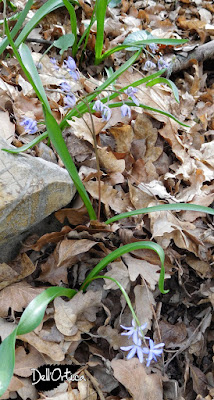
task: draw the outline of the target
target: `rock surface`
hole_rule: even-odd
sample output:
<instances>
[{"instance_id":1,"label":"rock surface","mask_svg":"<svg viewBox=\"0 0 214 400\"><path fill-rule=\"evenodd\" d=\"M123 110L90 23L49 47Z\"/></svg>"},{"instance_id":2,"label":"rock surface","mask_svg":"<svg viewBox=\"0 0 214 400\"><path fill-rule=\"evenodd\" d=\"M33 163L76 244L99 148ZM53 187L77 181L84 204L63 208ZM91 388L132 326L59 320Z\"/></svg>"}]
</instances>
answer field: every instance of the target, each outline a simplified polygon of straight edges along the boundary
<instances>
[{"instance_id":1,"label":"rock surface","mask_svg":"<svg viewBox=\"0 0 214 400\"><path fill-rule=\"evenodd\" d=\"M51 214L53 212L67 205L72 199L76 191L73 183L67 171L55 164L44 160L40 158L36 158L26 154L11 154L1 150L3 148L7 148L11 147L4 139L0 137L0 263L6 258L2 254L2 250L5 246L12 245L13 241L17 243L19 236L23 239L23 232L34 226ZM13 251L11 246L11 253Z\"/></svg>"}]
</instances>

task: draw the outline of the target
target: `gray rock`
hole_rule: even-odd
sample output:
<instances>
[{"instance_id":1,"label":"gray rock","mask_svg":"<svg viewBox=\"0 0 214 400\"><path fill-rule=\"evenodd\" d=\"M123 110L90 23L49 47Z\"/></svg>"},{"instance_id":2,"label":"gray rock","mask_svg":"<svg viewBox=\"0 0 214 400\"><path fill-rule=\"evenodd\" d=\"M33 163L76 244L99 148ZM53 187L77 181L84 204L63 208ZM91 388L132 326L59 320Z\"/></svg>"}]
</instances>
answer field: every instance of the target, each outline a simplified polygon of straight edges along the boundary
<instances>
[{"instance_id":1,"label":"gray rock","mask_svg":"<svg viewBox=\"0 0 214 400\"><path fill-rule=\"evenodd\" d=\"M66 170L53 163L25 154L11 154L1 150L3 148L14 147L9 145L6 141L0 137L0 261L1 262L8 258L8 249L4 248L10 246L11 256L13 253L13 238L15 247L20 239L27 236L22 234L31 228L35 226L53 212L67 205L72 199L76 191L72 180ZM3 249L5 256L1 253Z\"/></svg>"}]
</instances>

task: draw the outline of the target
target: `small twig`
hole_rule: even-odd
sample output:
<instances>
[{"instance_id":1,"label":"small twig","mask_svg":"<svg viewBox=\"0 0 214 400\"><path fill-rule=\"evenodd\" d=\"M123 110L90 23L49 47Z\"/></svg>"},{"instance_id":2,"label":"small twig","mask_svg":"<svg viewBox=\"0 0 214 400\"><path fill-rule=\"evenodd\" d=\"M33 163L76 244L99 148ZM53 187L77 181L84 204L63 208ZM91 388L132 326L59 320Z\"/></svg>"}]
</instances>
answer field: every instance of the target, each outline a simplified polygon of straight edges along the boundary
<instances>
[{"instance_id":1,"label":"small twig","mask_svg":"<svg viewBox=\"0 0 214 400\"><path fill-rule=\"evenodd\" d=\"M53 45L54 42L49 40L42 39L36 38L26 38L25 40L26 42L30 42L42 44Z\"/></svg>"}]
</instances>

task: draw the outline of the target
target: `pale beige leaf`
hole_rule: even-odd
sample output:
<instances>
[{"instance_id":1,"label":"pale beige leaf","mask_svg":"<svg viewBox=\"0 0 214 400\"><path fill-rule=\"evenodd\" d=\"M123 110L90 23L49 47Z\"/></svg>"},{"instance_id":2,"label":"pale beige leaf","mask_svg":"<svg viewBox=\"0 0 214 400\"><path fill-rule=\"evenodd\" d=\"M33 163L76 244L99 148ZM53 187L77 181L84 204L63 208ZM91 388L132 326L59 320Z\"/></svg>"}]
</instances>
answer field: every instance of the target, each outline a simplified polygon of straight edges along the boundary
<instances>
[{"instance_id":1,"label":"pale beige leaf","mask_svg":"<svg viewBox=\"0 0 214 400\"><path fill-rule=\"evenodd\" d=\"M101 305L102 293L101 291L95 292L89 290L84 295L82 292L78 292L72 299L66 302L60 298L56 298L54 301L55 312L55 316L54 316L57 328L62 333L67 336L71 336L76 335L78 331L85 332L89 331L93 325L93 323L96 319L96 313ZM83 330L81 330L81 326Z\"/></svg>"},{"instance_id":2,"label":"pale beige leaf","mask_svg":"<svg viewBox=\"0 0 214 400\"><path fill-rule=\"evenodd\" d=\"M53 342L48 342L42 339L35 332L31 332L23 335L19 335L18 338L23 341L28 343L34 347L38 352L43 353L49 356L52 360L56 361L60 361L64 360L64 353L59 345Z\"/></svg>"},{"instance_id":3,"label":"pale beige leaf","mask_svg":"<svg viewBox=\"0 0 214 400\"><path fill-rule=\"evenodd\" d=\"M72 262L76 260L77 256L88 251L89 250L94 246L95 246L97 242L86 239L75 240L71 240L65 239L60 244L58 250L58 259L57 268L66 266L71 265Z\"/></svg>"},{"instance_id":4,"label":"pale beige leaf","mask_svg":"<svg viewBox=\"0 0 214 400\"><path fill-rule=\"evenodd\" d=\"M110 263L111 268L112 269L105 274L105 275L115 279L122 285L125 290L126 290L129 284L129 276L127 268L125 264L121 261L115 262L117 261ZM118 288L117 284L108 279L105 279L105 283L104 288L105 290L114 289L112 290L117 290Z\"/></svg>"},{"instance_id":5,"label":"pale beige leaf","mask_svg":"<svg viewBox=\"0 0 214 400\"><path fill-rule=\"evenodd\" d=\"M4 111L0 110L0 119L1 133L1 137L3 137L9 144L12 142L15 131L15 124L13 124L10 120L9 114L8 111Z\"/></svg>"},{"instance_id":6,"label":"pale beige leaf","mask_svg":"<svg viewBox=\"0 0 214 400\"><path fill-rule=\"evenodd\" d=\"M34 298L42 292L43 292L45 288L35 288L23 281L24 282L17 283L3 289L0 293L0 316L5 318L8 314L8 310L10 306L13 312L14 311L22 312Z\"/></svg>"},{"instance_id":7,"label":"pale beige leaf","mask_svg":"<svg viewBox=\"0 0 214 400\"><path fill-rule=\"evenodd\" d=\"M33 346L29 346L28 350L30 351L27 354L24 348L24 347L21 346L16 349L15 356L15 364L14 373L19 376L22 377L28 377L32 375L32 368L37 368L42 365L45 364L45 360L42 356Z\"/></svg>"},{"instance_id":8,"label":"pale beige leaf","mask_svg":"<svg viewBox=\"0 0 214 400\"><path fill-rule=\"evenodd\" d=\"M163 400L163 395L162 382L161 375L153 374L147 375L145 367L141 364L137 358L132 359L127 361L123 360L115 360L111 361L111 365L114 371L114 375L117 380L125 386L134 400Z\"/></svg>"},{"instance_id":9,"label":"pale beige leaf","mask_svg":"<svg viewBox=\"0 0 214 400\"><path fill-rule=\"evenodd\" d=\"M136 313L141 324L147 323L146 331L147 329L148 331L151 327L153 315L153 309L156 303L153 295L149 289L146 286L138 285L134 288L135 299L135 303Z\"/></svg>"},{"instance_id":10,"label":"pale beige leaf","mask_svg":"<svg viewBox=\"0 0 214 400\"><path fill-rule=\"evenodd\" d=\"M105 168L106 172L118 172L122 173L124 171L125 167L125 161L124 159L120 159L118 160L113 153L114 152L109 151L108 152L106 148L98 148L98 152L100 163L101 166Z\"/></svg>"},{"instance_id":11,"label":"pale beige leaf","mask_svg":"<svg viewBox=\"0 0 214 400\"><path fill-rule=\"evenodd\" d=\"M139 275L144 279L145 279L149 286L151 290L155 290L155 286L158 282L160 275L160 267L159 265L155 265L148 262L147 261L134 258L129 254L124 254L123 258L125 262L128 267L128 270L131 281L135 281Z\"/></svg>"}]
</instances>

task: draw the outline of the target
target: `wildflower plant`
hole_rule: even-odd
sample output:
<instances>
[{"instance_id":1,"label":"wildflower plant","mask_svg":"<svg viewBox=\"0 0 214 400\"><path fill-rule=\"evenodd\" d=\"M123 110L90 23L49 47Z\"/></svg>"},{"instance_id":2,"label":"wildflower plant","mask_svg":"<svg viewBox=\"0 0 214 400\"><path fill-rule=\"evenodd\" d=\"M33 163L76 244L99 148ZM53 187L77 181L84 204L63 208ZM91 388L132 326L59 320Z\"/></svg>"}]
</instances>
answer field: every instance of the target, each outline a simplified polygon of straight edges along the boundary
<instances>
[{"instance_id":1,"label":"wildflower plant","mask_svg":"<svg viewBox=\"0 0 214 400\"><path fill-rule=\"evenodd\" d=\"M133 49L133 42L127 42L103 53L104 25L106 9L108 4L107 0L96 0L95 7L90 23L78 43L77 38L77 26L74 6L67 0L48 0L35 14L22 30L14 43L13 39L20 29L25 18L32 5L33 0L29 0L20 15L18 20L10 33L6 20L5 24L6 38L0 43L0 52L1 54L9 43L17 59L42 105L47 131L40 135L29 144L24 145L21 149L3 149L11 153L17 153L28 149L48 137L52 143L74 182L76 188L86 207L91 220L96 220L97 216L64 141L61 131L68 125L67 120L73 117L83 117L86 112L99 112L104 121L109 121L111 117L111 108L120 106L122 117L131 117L131 107L135 106L156 111L178 122L183 126L187 126L165 111L156 109L140 103L137 97L138 86L144 83L149 86L153 86L158 83L164 83L171 87L176 100L179 101L177 89L173 82L161 76L169 66L163 58L158 56L158 71L116 91L112 91L110 95L101 98L102 91L107 90L113 82L136 61L147 44L152 53L156 54L158 50L158 44L168 44L173 45L185 43L186 40L152 38L134 41L134 54L93 92L88 94L84 99L77 99L71 91L68 82L64 81L60 84L60 88L64 95L64 101L65 107L68 111L65 117L59 125L54 118L43 86L29 49L23 42L31 31L46 14L64 5L66 6L71 17L71 28L74 39L72 51L72 57L68 56L63 65L70 77L77 81L80 76L74 58L83 39L86 47L91 24L97 19L97 32L95 50L95 64L101 63L108 56L122 49ZM38 296L27 306L14 330L0 345L0 359L4 361L0 362L0 397L5 392L12 377L15 361L15 348L16 336L27 333L35 329L42 321L47 305L58 296L66 296L70 298L76 295L77 290L60 287L50 287ZM145 324L140 324L135 313L128 295L120 283L113 278L105 276L105 279L110 279L116 283L124 296L133 318L132 327L121 327L128 332L121 333L127 335L132 342L130 346L120 347L124 351L128 351L128 359L137 355L141 363L146 358L146 365L149 366L152 360L156 361L163 352L164 343L155 344L152 339L144 336L143 331L146 327ZM92 280L103 278L99 273L110 263L119 257L128 252L140 249L150 249L157 253L160 259L161 268L159 282L160 293L166 293L164 286L164 251L157 243L149 241L139 241L122 246L112 252L102 259L90 272L79 289L85 291ZM141 214L164 210L185 210L198 211L214 215L214 209L193 204L175 203L140 209L117 215L105 221L106 226L121 219ZM32 134L37 132L37 126L36 121L26 117L21 123L27 133ZM57 61L53 58L52 62L54 69L58 70ZM147 70L152 69L153 65L148 60L146 66ZM121 101L114 103L113 101L119 94ZM123 100L126 94L128 100Z\"/></svg>"}]
</instances>

